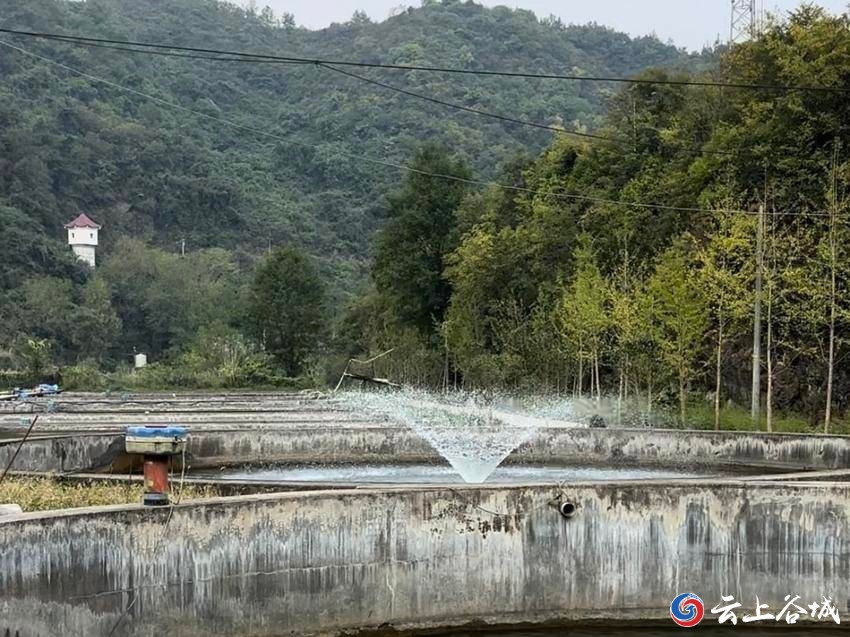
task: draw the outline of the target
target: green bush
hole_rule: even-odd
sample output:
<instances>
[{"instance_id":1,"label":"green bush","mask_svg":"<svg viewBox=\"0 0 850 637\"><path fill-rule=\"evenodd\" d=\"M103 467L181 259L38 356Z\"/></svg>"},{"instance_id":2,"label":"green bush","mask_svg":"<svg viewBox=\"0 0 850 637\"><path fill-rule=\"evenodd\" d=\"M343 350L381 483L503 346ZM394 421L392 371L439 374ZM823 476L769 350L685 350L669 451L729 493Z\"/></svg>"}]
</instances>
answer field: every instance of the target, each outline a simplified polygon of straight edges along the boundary
<instances>
[{"instance_id":1,"label":"green bush","mask_svg":"<svg viewBox=\"0 0 850 637\"><path fill-rule=\"evenodd\" d=\"M33 384L33 382L29 375L25 372L16 370L0 370L0 392L8 390L15 387L23 387Z\"/></svg>"},{"instance_id":2,"label":"green bush","mask_svg":"<svg viewBox=\"0 0 850 637\"><path fill-rule=\"evenodd\" d=\"M98 391L107 388L107 377L99 368L95 361L87 360L72 366L64 367L60 370L60 384L63 390L90 391Z\"/></svg>"}]
</instances>

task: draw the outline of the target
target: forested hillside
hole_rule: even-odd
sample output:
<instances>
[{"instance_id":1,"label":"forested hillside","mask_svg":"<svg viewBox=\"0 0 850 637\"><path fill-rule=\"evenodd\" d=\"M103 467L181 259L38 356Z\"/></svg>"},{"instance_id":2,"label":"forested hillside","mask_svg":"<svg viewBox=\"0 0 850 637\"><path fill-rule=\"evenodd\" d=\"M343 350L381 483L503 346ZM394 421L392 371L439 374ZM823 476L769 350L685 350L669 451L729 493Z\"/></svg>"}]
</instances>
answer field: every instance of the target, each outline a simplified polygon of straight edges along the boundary
<instances>
[{"instance_id":1,"label":"forested hillside","mask_svg":"<svg viewBox=\"0 0 850 637\"><path fill-rule=\"evenodd\" d=\"M398 170L362 161L364 156L403 164L423 140L449 145L482 176L491 176L499 164L519 149L537 151L551 140L552 133L455 112L315 67L168 58L9 37L5 40L70 67L158 98L155 102L4 47L0 55L0 204L28 220L26 233L61 240L61 225L82 210L104 225L102 253L108 254L120 234L133 235L170 251L184 238L190 251L214 245L254 253L270 244L292 243L322 258L325 274L338 284L361 280L373 233L382 221L385 193L404 176ZM426 3L378 24L356 14L350 22L315 32L294 27L292 16L276 16L210 0L141 3L128 0L18 2L2 0L0 10L6 28L271 53L409 64L425 63L472 69L486 67L584 74L631 75L648 67L696 64L700 61L652 38L632 39L600 27L574 27L537 19L532 13L452 1ZM365 71L370 76L422 94L546 124L595 127L602 111L607 89L589 85ZM25 257L21 272L49 271L56 266ZM232 127L204 116L226 119L267 134ZM198 111L199 115L168 106L163 101Z\"/></svg>"},{"instance_id":2,"label":"forested hillside","mask_svg":"<svg viewBox=\"0 0 850 637\"><path fill-rule=\"evenodd\" d=\"M850 147L850 22L808 6L768 25L759 39L695 57L650 39L633 40L598 27L570 27L523 12L443 0L374 24L361 15L319 33L297 29L292 19L202 0L142 4L113 0L4 6L4 27L335 59L583 75L640 76L630 85L360 69L357 73L430 97L566 130L592 133L593 139L459 112L347 77L318 65L184 59L5 36L30 54L3 46L0 52L0 216L9 239L2 253L0 363L35 377L59 369L72 386L106 386L103 373L139 350L162 362L131 378L152 386L279 384L287 377L330 378L349 356L366 357L393 349L379 364L381 374L412 385L566 392L586 399L611 418L657 418L659 406L682 424L733 425L757 391L764 416L752 426L799 427L798 415L825 431L846 426L850 313ZM83 210L104 226L96 271L77 265L64 244L60 225ZM761 347L753 347L756 306L761 319ZM750 376L754 354L762 376L754 393Z\"/></svg>"},{"instance_id":3,"label":"forested hillside","mask_svg":"<svg viewBox=\"0 0 850 637\"><path fill-rule=\"evenodd\" d=\"M329 302L322 305L326 318L338 316L342 301L367 282L372 240L388 209L387 195L402 182L405 172L390 165L407 163L422 142L442 144L468 163L477 179L495 176L500 164L519 151L537 152L552 140L553 132L450 110L318 67L186 58L83 46L5 34L0 49L0 218L6 239L0 256L0 367L42 370L75 363L108 369L140 350L156 361L223 342L222 361L258 346L247 310L251 299L250 282L261 259L277 248L295 248L310 256ZM562 73L630 75L646 68L705 65L710 56L691 56L651 38L633 39L598 26L574 27L506 8L486 9L471 2L430 2L378 24L357 13L350 22L315 32L295 27L293 18L212 0L145 1L111 0L20 2L0 0L3 28L254 52L408 64L437 64L466 69L489 67ZM553 126L595 128L613 91L602 85L367 70L361 74L431 97ZM96 273L87 273L70 254L62 225L83 211L102 225Z\"/></svg>"},{"instance_id":4,"label":"forested hillside","mask_svg":"<svg viewBox=\"0 0 850 637\"><path fill-rule=\"evenodd\" d=\"M850 142L850 31L847 16L835 17L807 6L772 26L758 39L736 47L723 56L719 76L740 88L674 85L683 78L654 70L616 96L597 132L609 139L586 143L562 135L537 158L506 164L498 182L523 190L455 188L433 200L436 186L416 174L408 180L379 239L374 275L376 289L350 309L352 351L402 348L382 372L397 379L434 384L557 390L591 398L600 405L630 405L629 415L654 413L660 402L678 412L677 421L689 424L692 407L707 413L718 426L727 403L750 405L755 306L760 302L762 347L757 349L765 426L774 427L782 414L804 412L810 424L831 429L836 413L846 413L850 384L847 363L850 316L850 205ZM430 171L464 170L433 149L418 156L418 166ZM454 201L451 215L439 203ZM429 253L419 246L440 246Z\"/></svg>"}]
</instances>

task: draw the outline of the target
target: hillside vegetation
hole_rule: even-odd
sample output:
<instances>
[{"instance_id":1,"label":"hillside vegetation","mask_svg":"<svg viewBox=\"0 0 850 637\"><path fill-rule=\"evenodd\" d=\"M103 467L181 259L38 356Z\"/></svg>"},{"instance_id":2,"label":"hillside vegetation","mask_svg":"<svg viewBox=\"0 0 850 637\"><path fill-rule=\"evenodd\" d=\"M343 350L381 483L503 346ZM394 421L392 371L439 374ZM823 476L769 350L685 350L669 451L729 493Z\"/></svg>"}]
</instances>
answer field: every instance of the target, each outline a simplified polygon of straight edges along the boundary
<instances>
[{"instance_id":1,"label":"hillside vegetation","mask_svg":"<svg viewBox=\"0 0 850 637\"><path fill-rule=\"evenodd\" d=\"M254 252L271 244L291 243L323 258L336 278L347 279L369 253L370 239L382 219L385 193L404 176L398 170L362 161L363 156L399 163L407 161L418 144L425 140L451 146L484 177L518 149L537 151L550 141L552 133L451 111L309 65L230 63L135 54L6 36L5 40L68 66L198 112L200 116L128 93L9 49L0 54L0 203L29 218L29 231L61 240L61 225L82 209L105 226L103 252L107 254L120 233L144 239L171 251L184 237L190 250L215 246ZM680 51L653 38L632 39L601 27L567 27L552 21L539 21L531 12L484 8L471 2L430 2L378 24L356 14L352 21L315 32L293 27L292 17L244 10L228 3L205 0L139 3L128 0L50 1L26 4L4 0L0 5L6 28L312 57L393 63L630 76L649 67L697 63ZM362 73L419 93L541 123L594 127L610 89L579 84L375 71ZM256 134L203 116L222 118L275 136Z\"/></svg>"},{"instance_id":2,"label":"hillside vegetation","mask_svg":"<svg viewBox=\"0 0 850 637\"><path fill-rule=\"evenodd\" d=\"M803 412L811 425L830 431L836 415L846 413L850 389L847 362L850 321L850 146L850 102L850 31L847 18L804 6L783 21L771 24L760 38L723 54L718 74L726 83L791 88L725 88L670 85L678 77L657 70L642 75L647 82L625 88L613 101L598 132L612 140L583 143L562 134L539 157L507 163L498 181L524 190L448 191L415 174L395 200L391 220L379 236L374 273L376 289L351 308L348 337L351 351L400 349L381 372L403 382L568 391L624 416L657 419L658 403L676 410L678 422L689 425L692 402L719 427L726 403L750 405L754 309L761 299L760 393L763 419L753 426L774 427L778 412ZM422 169L446 172L450 160L433 148L417 156ZM448 215L442 204L456 201Z\"/></svg>"},{"instance_id":3,"label":"hillside vegetation","mask_svg":"<svg viewBox=\"0 0 850 637\"><path fill-rule=\"evenodd\" d=\"M521 150L535 154L553 139L551 132L456 112L315 67L187 59L141 54L5 35L2 39L32 54L0 46L0 217L6 240L0 259L0 367L42 367L86 361L107 368L141 350L155 360L178 355L205 337L200 328L250 333L249 284L257 261L279 245L297 248L311 255L330 298L324 310L330 315L367 280L373 235L386 217L387 195L404 180L404 172L363 158L404 164L425 140L452 148L480 179L495 176L501 163ZM129 0L47 0L35 3L0 0L4 28L248 51L405 64L432 64L471 69L491 67L561 73L631 75L651 66L705 65L706 61L651 38L633 39L598 26L574 27L505 8L487 9L470 2L430 2L378 24L357 13L350 22L314 32L294 27L294 19L211 0L136 2ZM363 74L430 96L546 124L593 128L599 123L612 87L583 84L362 70ZM61 226L82 211L103 225L95 275L86 273L72 257Z\"/></svg>"},{"instance_id":4,"label":"hillside vegetation","mask_svg":"<svg viewBox=\"0 0 850 637\"><path fill-rule=\"evenodd\" d=\"M347 357L367 358L393 348L374 368L382 376L417 385L568 393L621 422L666 421L720 427L746 422L754 352L760 368L761 417L750 427L839 429L847 410L850 312L850 147L850 21L807 5L768 25L758 40L694 57L650 38L633 40L599 27L569 27L522 12L448 1L428 3L376 25L361 15L319 33L299 30L291 19L200 0L139 5L112 0L11 7L7 26L325 58L600 75L640 75L641 83L622 85L358 70L407 90L535 122L589 131L605 139L587 139L452 111L345 77L319 66L185 60L25 40L27 50L159 99L152 101L5 48L0 59L0 217L19 249L3 251L1 316L8 365L38 378L58 368L69 386L230 386L317 382L337 375ZM82 209L104 224L101 264L93 274L74 263L61 239L60 225ZM138 349L159 362L141 374L104 373ZM754 313L761 304L761 348L754 349ZM688 78L737 86L684 86ZM412 164L413 173L369 161ZM500 182L484 189L473 180Z\"/></svg>"}]
</instances>

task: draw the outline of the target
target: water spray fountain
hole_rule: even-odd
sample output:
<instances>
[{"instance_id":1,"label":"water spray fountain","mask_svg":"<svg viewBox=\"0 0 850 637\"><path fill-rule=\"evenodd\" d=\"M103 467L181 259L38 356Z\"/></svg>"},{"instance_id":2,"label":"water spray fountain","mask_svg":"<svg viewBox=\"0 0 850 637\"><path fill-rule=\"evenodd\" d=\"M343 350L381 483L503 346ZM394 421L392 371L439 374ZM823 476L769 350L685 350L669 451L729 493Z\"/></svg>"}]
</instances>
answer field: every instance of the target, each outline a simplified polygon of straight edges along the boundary
<instances>
[{"instance_id":1,"label":"water spray fountain","mask_svg":"<svg viewBox=\"0 0 850 637\"><path fill-rule=\"evenodd\" d=\"M438 394L413 390L390 393L364 392L348 392L340 398L343 403L405 424L425 439L443 456L467 483L483 483L513 451L532 438L539 429L551 425L553 421L549 418L522 411L505 399L488 397L472 393ZM581 428L579 423L570 423Z\"/></svg>"}]
</instances>

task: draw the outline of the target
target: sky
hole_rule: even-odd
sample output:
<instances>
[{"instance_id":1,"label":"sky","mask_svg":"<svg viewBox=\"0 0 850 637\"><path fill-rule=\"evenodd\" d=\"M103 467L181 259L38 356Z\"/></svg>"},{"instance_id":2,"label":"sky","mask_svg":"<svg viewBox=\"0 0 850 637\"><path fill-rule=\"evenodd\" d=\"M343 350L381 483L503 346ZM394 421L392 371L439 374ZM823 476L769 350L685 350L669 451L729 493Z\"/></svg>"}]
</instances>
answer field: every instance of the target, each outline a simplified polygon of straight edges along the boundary
<instances>
[{"instance_id":1,"label":"sky","mask_svg":"<svg viewBox=\"0 0 850 637\"><path fill-rule=\"evenodd\" d=\"M491 6L503 5L531 10L543 17L553 14L558 16L566 23L579 23L596 22L636 36L654 33L664 41L672 40L676 45L698 50L704 45L711 45L719 36L722 41L728 39L730 14L730 0L592 0L506 0L498 1L484 0L483 4ZM395 6L419 6L419 0L288 0L255 0L258 6L270 5L278 15L285 11L294 14L297 24L315 29L324 27L333 22L346 22L356 10L364 10L375 22L386 19ZM787 11L799 5L799 0L760 0L766 10L778 12ZM849 0L819 0L818 4L834 12L844 12Z\"/></svg>"}]
</instances>

